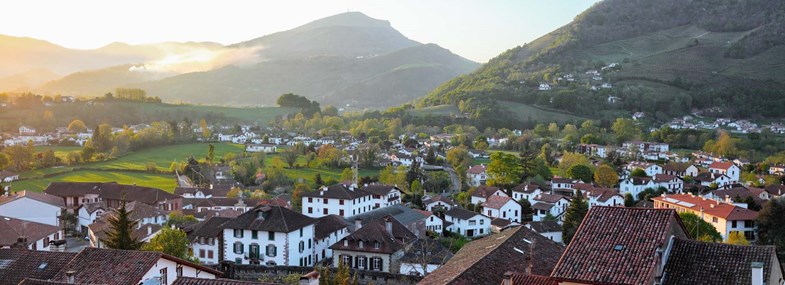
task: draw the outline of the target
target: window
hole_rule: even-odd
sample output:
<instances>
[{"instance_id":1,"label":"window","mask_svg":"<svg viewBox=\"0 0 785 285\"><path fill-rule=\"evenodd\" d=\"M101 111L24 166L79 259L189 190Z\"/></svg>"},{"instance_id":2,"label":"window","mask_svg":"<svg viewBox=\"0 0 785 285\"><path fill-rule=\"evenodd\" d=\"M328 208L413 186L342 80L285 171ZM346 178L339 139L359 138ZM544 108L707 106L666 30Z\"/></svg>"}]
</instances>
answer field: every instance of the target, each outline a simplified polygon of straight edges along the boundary
<instances>
[{"instance_id":1,"label":"window","mask_svg":"<svg viewBox=\"0 0 785 285\"><path fill-rule=\"evenodd\" d=\"M199 252L199 257L201 258L205 258L205 251L204 249L200 249Z\"/></svg>"},{"instance_id":2,"label":"window","mask_svg":"<svg viewBox=\"0 0 785 285\"><path fill-rule=\"evenodd\" d=\"M484 219L480 219L480 225L484 225Z\"/></svg>"},{"instance_id":3,"label":"window","mask_svg":"<svg viewBox=\"0 0 785 285\"><path fill-rule=\"evenodd\" d=\"M273 257L277 256L277 248L275 245L271 244L266 247L266 255L269 257Z\"/></svg>"},{"instance_id":4,"label":"window","mask_svg":"<svg viewBox=\"0 0 785 285\"><path fill-rule=\"evenodd\" d=\"M312 240L310 239L308 239L308 248L310 249L312 246Z\"/></svg>"},{"instance_id":5,"label":"window","mask_svg":"<svg viewBox=\"0 0 785 285\"><path fill-rule=\"evenodd\" d=\"M234 237L237 238L243 238L243 230L241 229L234 229Z\"/></svg>"},{"instance_id":6,"label":"window","mask_svg":"<svg viewBox=\"0 0 785 285\"><path fill-rule=\"evenodd\" d=\"M359 248L363 248L364 247L364 243L361 239L359 242Z\"/></svg>"},{"instance_id":7,"label":"window","mask_svg":"<svg viewBox=\"0 0 785 285\"><path fill-rule=\"evenodd\" d=\"M258 239L258 231L254 230L251 231L252 235L252 239Z\"/></svg>"},{"instance_id":8,"label":"window","mask_svg":"<svg viewBox=\"0 0 785 285\"><path fill-rule=\"evenodd\" d=\"M383 271L382 264L382 259L379 257L375 257L371 259L371 263L370 270Z\"/></svg>"},{"instance_id":9,"label":"window","mask_svg":"<svg viewBox=\"0 0 785 285\"><path fill-rule=\"evenodd\" d=\"M168 272L167 273L167 268L163 268L159 270L160 278L161 280L161 284L168 284L167 280L167 276Z\"/></svg>"},{"instance_id":10,"label":"window","mask_svg":"<svg viewBox=\"0 0 785 285\"><path fill-rule=\"evenodd\" d=\"M474 220L469 220L469 225L471 226L476 225L476 221Z\"/></svg>"},{"instance_id":11,"label":"window","mask_svg":"<svg viewBox=\"0 0 785 285\"><path fill-rule=\"evenodd\" d=\"M366 268L367 258L365 257L358 256L356 259L356 265L358 269L364 269Z\"/></svg>"},{"instance_id":12,"label":"window","mask_svg":"<svg viewBox=\"0 0 785 285\"><path fill-rule=\"evenodd\" d=\"M242 254L244 249L243 246L244 245L240 242L235 242L234 245L234 253L237 254Z\"/></svg>"},{"instance_id":13,"label":"window","mask_svg":"<svg viewBox=\"0 0 785 285\"><path fill-rule=\"evenodd\" d=\"M344 210L342 209L339 210L339 215L342 216L344 215Z\"/></svg>"},{"instance_id":14,"label":"window","mask_svg":"<svg viewBox=\"0 0 785 285\"><path fill-rule=\"evenodd\" d=\"M301 252L301 254L304 250L304 243L305 242L301 241L299 243L299 252Z\"/></svg>"},{"instance_id":15,"label":"window","mask_svg":"<svg viewBox=\"0 0 785 285\"><path fill-rule=\"evenodd\" d=\"M268 240L273 241L275 240L275 233L273 232L268 232Z\"/></svg>"},{"instance_id":16,"label":"window","mask_svg":"<svg viewBox=\"0 0 785 285\"><path fill-rule=\"evenodd\" d=\"M301 237L303 237L303 231L302 227L299 231L300 238Z\"/></svg>"},{"instance_id":17,"label":"window","mask_svg":"<svg viewBox=\"0 0 785 285\"><path fill-rule=\"evenodd\" d=\"M213 259L214 257L214 252L212 250L208 250L207 253L207 258L209 259Z\"/></svg>"},{"instance_id":18,"label":"window","mask_svg":"<svg viewBox=\"0 0 785 285\"><path fill-rule=\"evenodd\" d=\"M177 264L176 269L176 276L178 277L182 277L183 273L183 269L182 264Z\"/></svg>"},{"instance_id":19,"label":"window","mask_svg":"<svg viewBox=\"0 0 785 285\"><path fill-rule=\"evenodd\" d=\"M714 223L718 223L718 218L716 217L712 217L712 222Z\"/></svg>"},{"instance_id":20,"label":"window","mask_svg":"<svg viewBox=\"0 0 785 285\"><path fill-rule=\"evenodd\" d=\"M344 205L344 200L342 199L339 200L339 205Z\"/></svg>"},{"instance_id":21,"label":"window","mask_svg":"<svg viewBox=\"0 0 785 285\"><path fill-rule=\"evenodd\" d=\"M314 202L313 201L311 197L309 197L307 201L310 203Z\"/></svg>"},{"instance_id":22,"label":"window","mask_svg":"<svg viewBox=\"0 0 785 285\"><path fill-rule=\"evenodd\" d=\"M323 209L323 214L326 215L328 214L328 209L324 208L326 209Z\"/></svg>"},{"instance_id":23,"label":"window","mask_svg":"<svg viewBox=\"0 0 785 285\"><path fill-rule=\"evenodd\" d=\"M732 221L732 226L730 227L735 228L737 227L737 221Z\"/></svg>"},{"instance_id":24,"label":"window","mask_svg":"<svg viewBox=\"0 0 785 285\"><path fill-rule=\"evenodd\" d=\"M342 255L341 258L341 262L346 266L351 267L351 256L346 255Z\"/></svg>"},{"instance_id":25,"label":"window","mask_svg":"<svg viewBox=\"0 0 785 285\"><path fill-rule=\"evenodd\" d=\"M313 211L312 207L308 207L308 212L309 214L313 213Z\"/></svg>"},{"instance_id":26,"label":"window","mask_svg":"<svg viewBox=\"0 0 785 285\"><path fill-rule=\"evenodd\" d=\"M380 243L378 242L374 242L374 248L376 249L380 249Z\"/></svg>"},{"instance_id":27,"label":"window","mask_svg":"<svg viewBox=\"0 0 785 285\"><path fill-rule=\"evenodd\" d=\"M323 203L324 204L328 204L328 199L322 199Z\"/></svg>"}]
</instances>

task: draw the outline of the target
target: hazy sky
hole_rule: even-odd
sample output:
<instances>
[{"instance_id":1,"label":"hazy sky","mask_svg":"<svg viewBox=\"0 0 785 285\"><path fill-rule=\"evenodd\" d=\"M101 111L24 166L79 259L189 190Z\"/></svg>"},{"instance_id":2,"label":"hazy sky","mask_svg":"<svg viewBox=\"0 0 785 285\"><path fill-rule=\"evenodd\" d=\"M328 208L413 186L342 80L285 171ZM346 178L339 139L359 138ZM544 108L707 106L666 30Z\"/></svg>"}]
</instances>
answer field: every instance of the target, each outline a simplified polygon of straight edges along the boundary
<instances>
[{"instance_id":1,"label":"hazy sky","mask_svg":"<svg viewBox=\"0 0 785 285\"><path fill-rule=\"evenodd\" d=\"M411 39L425 43L435 43L469 59L484 62L505 50L530 41L571 21L573 17L599 0L366 0L314 0L242 1L230 0L212 1L190 0L136 0L132 1L76 0L65 1L17 0L0 2L0 34L43 39L69 48L92 49L117 41L135 44L169 41L211 41L227 44L239 42L295 27L320 18L348 11L358 11L374 18L389 20L396 29Z\"/></svg>"}]
</instances>

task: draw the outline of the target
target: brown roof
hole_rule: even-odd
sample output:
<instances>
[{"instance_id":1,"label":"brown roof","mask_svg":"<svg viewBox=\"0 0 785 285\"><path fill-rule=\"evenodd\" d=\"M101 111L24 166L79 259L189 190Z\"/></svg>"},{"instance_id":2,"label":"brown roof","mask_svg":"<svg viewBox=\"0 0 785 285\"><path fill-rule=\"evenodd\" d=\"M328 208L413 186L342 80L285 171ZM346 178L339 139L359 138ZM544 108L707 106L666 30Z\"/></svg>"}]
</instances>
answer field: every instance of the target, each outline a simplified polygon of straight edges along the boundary
<instances>
[{"instance_id":1,"label":"brown roof","mask_svg":"<svg viewBox=\"0 0 785 285\"><path fill-rule=\"evenodd\" d=\"M18 285L55 285L72 284L65 281L61 282L55 281L44 280L32 278L25 278L25 279L21 281ZM78 283L80 284L74 284L77 285L92 285L90 284Z\"/></svg>"},{"instance_id":2,"label":"brown roof","mask_svg":"<svg viewBox=\"0 0 785 285\"><path fill-rule=\"evenodd\" d=\"M458 204L453 200L453 199L448 196L439 194L441 195L436 195L432 196L427 199L426 199L422 202L426 205L439 201L454 206Z\"/></svg>"},{"instance_id":3,"label":"brown roof","mask_svg":"<svg viewBox=\"0 0 785 285\"><path fill-rule=\"evenodd\" d=\"M498 191L500 190L500 188L491 186L484 185L480 185L482 186L477 187L475 191L472 192L471 196L475 197L479 197L486 198L492 195Z\"/></svg>"},{"instance_id":4,"label":"brown roof","mask_svg":"<svg viewBox=\"0 0 785 285\"><path fill-rule=\"evenodd\" d=\"M242 229L275 232L289 233L307 226L315 224L317 220L299 213L293 211L287 208L276 206L259 206L250 210L225 224L225 228L234 229Z\"/></svg>"},{"instance_id":5,"label":"brown roof","mask_svg":"<svg viewBox=\"0 0 785 285\"><path fill-rule=\"evenodd\" d=\"M751 263L756 262L763 263L764 275L764 282L768 281L773 269L777 270L780 277L783 273L777 258L775 246L743 246L704 242L676 238L673 242L664 271L664 279L662 284L751 284Z\"/></svg>"},{"instance_id":6,"label":"brown roof","mask_svg":"<svg viewBox=\"0 0 785 285\"><path fill-rule=\"evenodd\" d=\"M205 198L200 202L196 204L196 207L213 207L217 206L222 207L232 207L243 204L249 207L253 207L259 204L259 200L253 199L232 198L224 197L212 197L210 198Z\"/></svg>"},{"instance_id":7,"label":"brown roof","mask_svg":"<svg viewBox=\"0 0 785 285\"><path fill-rule=\"evenodd\" d=\"M650 209L595 206L590 209L551 275L555 280L580 283L621 284L647 284L652 282L656 263L655 256L657 249L664 250L671 235L688 238L688 234L674 209Z\"/></svg>"},{"instance_id":8,"label":"brown roof","mask_svg":"<svg viewBox=\"0 0 785 285\"><path fill-rule=\"evenodd\" d=\"M470 167L467 171L468 173L475 174L480 174L486 171L486 168L484 164L479 164L481 165L477 165Z\"/></svg>"},{"instance_id":9,"label":"brown roof","mask_svg":"<svg viewBox=\"0 0 785 285\"><path fill-rule=\"evenodd\" d=\"M28 191L29 190L23 190L12 195L8 197L0 197L0 204L3 204L23 198L27 198L51 205L59 207L64 208L65 206L63 198L58 196L50 195L44 193Z\"/></svg>"},{"instance_id":10,"label":"brown roof","mask_svg":"<svg viewBox=\"0 0 785 285\"><path fill-rule=\"evenodd\" d=\"M554 204L542 202L537 202L531 206L533 209L547 211L551 209L554 205Z\"/></svg>"},{"instance_id":11,"label":"brown roof","mask_svg":"<svg viewBox=\"0 0 785 285\"><path fill-rule=\"evenodd\" d=\"M18 241L19 237L23 236L27 237L27 245L31 245L35 242L55 233L61 230L59 227L46 224L22 220L8 217L0 216L0 247L13 245Z\"/></svg>"},{"instance_id":12,"label":"brown roof","mask_svg":"<svg viewBox=\"0 0 785 285\"><path fill-rule=\"evenodd\" d=\"M591 197L596 197L597 201L601 202L605 202L614 197L614 196L618 196L622 198L624 197L620 195L617 189L598 188L594 188L592 189L587 191L587 195Z\"/></svg>"},{"instance_id":13,"label":"brown roof","mask_svg":"<svg viewBox=\"0 0 785 285\"><path fill-rule=\"evenodd\" d=\"M4 260L0 265L0 285L17 285L25 278L50 279L62 269L77 253L59 252L32 251L17 249L0 249L0 260Z\"/></svg>"},{"instance_id":14,"label":"brown roof","mask_svg":"<svg viewBox=\"0 0 785 285\"><path fill-rule=\"evenodd\" d=\"M528 223L529 227L536 232L540 233L555 232L562 232L562 227L555 221L550 221L546 220L544 221L533 221Z\"/></svg>"},{"instance_id":15,"label":"brown roof","mask_svg":"<svg viewBox=\"0 0 785 285\"><path fill-rule=\"evenodd\" d=\"M197 237L217 237L223 232L224 226L232 218L222 217L210 217L210 218L197 224L193 226L193 230L188 233L189 240L193 240Z\"/></svg>"},{"instance_id":16,"label":"brown roof","mask_svg":"<svg viewBox=\"0 0 785 285\"><path fill-rule=\"evenodd\" d=\"M315 239L321 239L328 236L333 233L343 228L347 228L347 225L345 221L342 217L335 215L327 215L317 219L317 222L315 226Z\"/></svg>"},{"instance_id":17,"label":"brown roof","mask_svg":"<svg viewBox=\"0 0 785 285\"><path fill-rule=\"evenodd\" d=\"M569 199L565 196L557 194L548 194L545 193L538 195L533 199L536 201L540 201L549 203L553 204L558 202L559 200L564 199Z\"/></svg>"},{"instance_id":18,"label":"brown roof","mask_svg":"<svg viewBox=\"0 0 785 285\"><path fill-rule=\"evenodd\" d=\"M658 174L653 177L654 182L668 182L673 180L676 179L682 180L682 179L674 175L662 174Z\"/></svg>"},{"instance_id":19,"label":"brown roof","mask_svg":"<svg viewBox=\"0 0 785 285\"><path fill-rule=\"evenodd\" d=\"M393 189L397 189L397 187L392 185L374 184L370 184L372 185L366 185L360 189L373 195L377 195L384 196L389 194Z\"/></svg>"},{"instance_id":20,"label":"brown roof","mask_svg":"<svg viewBox=\"0 0 785 285\"><path fill-rule=\"evenodd\" d=\"M171 285L274 285L279 283L256 282L254 281L243 281L227 279L207 279L187 277L178 277Z\"/></svg>"},{"instance_id":21,"label":"brown roof","mask_svg":"<svg viewBox=\"0 0 785 285\"><path fill-rule=\"evenodd\" d=\"M542 275L547 275L552 271L563 251L564 247L547 238L524 227L518 227L492 235L468 243L451 258L449 262L425 277L419 284L500 284L506 271L524 272L529 268L531 255L532 259L532 273ZM530 254L530 244L524 240L533 241L536 249Z\"/></svg>"},{"instance_id":22,"label":"brown roof","mask_svg":"<svg viewBox=\"0 0 785 285\"><path fill-rule=\"evenodd\" d=\"M530 275L516 272L514 273L510 273L509 278L505 278L511 280L511 282L504 285L558 285L558 282L552 279L548 276L536 275Z\"/></svg>"},{"instance_id":23,"label":"brown roof","mask_svg":"<svg viewBox=\"0 0 785 285\"><path fill-rule=\"evenodd\" d=\"M76 271L75 278L76 283L118 285L136 284L140 282L145 273L156 265L159 259L163 258L193 267L197 268L200 270L220 275L220 272L209 268L191 263L159 252L122 250L90 248L88 247L79 252L61 271L52 278L53 281L62 281L66 280L66 272L71 271Z\"/></svg>"},{"instance_id":24,"label":"brown roof","mask_svg":"<svg viewBox=\"0 0 785 285\"><path fill-rule=\"evenodd\" d=\"M473 217L481 214L479 213L456 207L454 207L444 213L445 216L449 216L457 218L464 220L469 219Z\"/></svg>"},{"instance_id":25,"label":"brown roof","mask_svg":"<svg viewBox=\"0 0 785 285\"><path fill-rule=\"evenodd\" d=\"M510 197L495 195L490 196L492 197L488 197L486 201L482 203L482 206L487 208L500 209L506 204L511 201L515 201Z\"/></svg>"},{"instance_id":26,"label":"brown roof","mask_svg":"<svg viewBox=\"0 0 785 285\"><path fill-rule=\"evenodd\" d=\"M114 182L105 183L101 182L51 182L44 191L46 194L62 197L66 197L83 196L86 194L99 194L98 187L105 184L116 183Z\"/></svg>"},{"instance_id":27,"label":"brown roof","mask_svg":"<svg viewBox=\"0 0 785 285\"><path fill-rule=\"evenodd\" d=\"M770 194L773 195L779 196L785 193L785 185L772 185L765 187L765 191Z\"/></svg>"},{"instance_id":28,"label":"brown roof","mask_svg":"<svg viewBox=\"0 0 785 285\"><path fill-rule=\"evenodd\" d=\"M364 225L330 247L331 249L335 250L358 251L363 252L391 254L403 249L406 243L412 242L417 239L412 233L396 220L390 216L385 218L375 220ZM396 238L395 233L396 228L400 231L404 230L410 233L403 238ZM386 225L387 222L392 223L393 233L388 232ZM379 244L379 248L374 248L377 241ZM363 247L360 246L360 241L363 241Z\"/></svg>"},{"instance_id":29,"label":"brown roof","mask_svg":"<svg viewBox=\"0 0 785 285\"><path fill-rule=\"evenodd\" d=\"M534 183L522 183L512 188L513 193L514 192L527 193L533 193L535 190L540 189L539 185L538 185Z\"/></svg>"}]
</instances>

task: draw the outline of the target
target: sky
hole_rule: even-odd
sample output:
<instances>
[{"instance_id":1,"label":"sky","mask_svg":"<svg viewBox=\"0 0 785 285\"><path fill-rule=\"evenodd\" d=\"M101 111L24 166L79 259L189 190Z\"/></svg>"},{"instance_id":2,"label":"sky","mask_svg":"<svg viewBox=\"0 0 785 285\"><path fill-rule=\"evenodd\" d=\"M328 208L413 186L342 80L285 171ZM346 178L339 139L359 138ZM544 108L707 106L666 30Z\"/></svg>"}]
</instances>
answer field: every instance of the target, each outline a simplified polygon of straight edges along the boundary
<instances>
[{"instance_id":1,"label":"sky","mask_svg":"<svg viewBox=\"0 0 785 285\"><path fill-rule=\"evenodd\" d=\"M91 0L17 0L0 2L0 11L5 11L0 18L0 34L41 39L69 48L94 49L115 42L139 44L173 41L207 41L230 44L293 28L317 19L348 11L362 12L371 17L390 21L393 27L409 38L424 43L435 43L457 54L478 62L484 62L506 50L531 41L569 22L578 14L600 0L356 0L286 0L282 1L234 0L211 1L195 0L145 0L123 1Z\"/></svg>"}]
</instances>

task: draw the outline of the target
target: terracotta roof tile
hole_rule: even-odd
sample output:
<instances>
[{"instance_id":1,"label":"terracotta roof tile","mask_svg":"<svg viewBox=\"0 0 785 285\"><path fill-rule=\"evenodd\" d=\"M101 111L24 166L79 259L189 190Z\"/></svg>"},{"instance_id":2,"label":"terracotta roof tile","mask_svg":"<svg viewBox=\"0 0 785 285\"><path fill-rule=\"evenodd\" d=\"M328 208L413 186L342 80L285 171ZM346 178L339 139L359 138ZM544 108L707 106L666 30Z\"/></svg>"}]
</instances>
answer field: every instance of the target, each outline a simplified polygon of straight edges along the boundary
<instances>
[{"instance_id":1,"label":"terracotta roof tile","mask_svg":"<svg viewBox=\"0 0 785 285\"><path fill-rule=\"evenodd\" d=\"M430 274L420 281L421 285L440 284L500 284L504 276L504 273L509 271L524 272L529 268L529 256L533 257L532 270L534 274L547 275L551 272L563 251L564 247L525 227L517 227L492 235L468 243L451 258L449 262ZM523 239L535 242L535 251L530 255L530 244Z\"/></svg>"},{"instance_id":2,"label":"terracotta roof tile","mask_svg":"<svg viewBox=\"0 0 785 285\"><path fill-rule=\"evenodd\" d=\"M479 197L486 198L492 195L498 191L500 190L500 188L491 186L483 185L482 185L474 189L476 190L472 192L471 196L475 197Z\"/></svg>"},{"instance_id":3,"label":"terracotta roof tile","mask_svg":"<svg viewBox=\"0 0 785 285\"><path fill-rule=\"evenodd\" d=\"M506 204L511 201L513 201L513 199L509 197L496 195L491 195L493 196L488 197L486 201L482 203L482 206L487 208L500 209Z\"/></svg>"},{"instance_id":4,"label":"terracotta roof tile","mask_svg":"<svg viewBox=\"0 0 785 285\"><path fill-rule=\"evenodd\" d=\"M731 162L713 162L710 166L709 164L709 168L718 169L728 170L731 167L735 165Z\"/></svg>"},{"instance_id":5,"label":"terracotta roof tile","mask_svg":"<svg viewBox=\"0 0 785 285\"><path fill-rule=\"evenodd\" d=\"M0 267L0 285L17 285L25 278L50 279L56 275L77 253L57 252L33 251L14 249L0 249L0 260L8 264L4 267Z\"/></svg>"},{"instance_id":6,"label":"terracotta roof tile","mask_svg":"<svg viewBox=\"0 0 785 285\"><path fill-rule=\"evenodd\" d=\"M778 275L782 276L781 268L776 258L776 248L772 246L742 246L719 243L712 243L683 239L674 239L668 259L664 269L664 277L663 284L751 284L751 262L763 262L764 270L764 281L768 279L773 270L779 271Z\"/></svg>"},{"instance_id":7,"label":"terracotta roof tile","mask_svg":"<svg viewBox=\"0 0 785 285\"><path fill-rule=\"evenodd\" d=\"M619 284L649 284L656 262L655 257L657 249L665 249L669 236L689 237L675 210L669 209L650 209L596 206L591 208L578 229L576 234L550 276L560 281L584 283Z\"/></svg>"},{"instance_id":8,"label":"terracotta roof tile","mask_svg":"<svg viewBox=\"0 0 785 285\"><path fill-rule=\"evenodd\" d=\"M0 216L0 247L7 246L11 246L15 244L21 236L26 236L28 245L44 238L61 230L59 227L40 223L22 220L8 217Z\"/></svg>"},{"instance_id":9,"label":"terracotta roof tile","mask_svg":"<svg viewBox=\"0 0 785 285\"><path fill-rule=\"evenodd\" d=\"M178 277L171 285L274 285L278 283L272 283L249 281L244 281L225 279L207 279L187 277Z\"/></svg>"},{"instance_id":10,"label":"terracotta roof tile","mask_svg":"<svg viewBox=\"0 0 785 285\"><path fill-rule=\"evenodd\" d=\"M700 212L702 208L704 214L715 216L729 220L755 220L757 217L757 212L752 210L736 206L732 204L718 202L718 201L688 194L670 194L665 196L660 196L652 198L652 200L673 205L682 208L687 208L695 212Z\"/></svg>"},{"instance_id":11,"label":"terracotta roof tile","mask_svg":"<svg viewBox=\"0 0 785 285\"><path fill-rule=\"evenodd\" d=\"M517 273L511 273L509 278L512 282L505 285L558 285L558 282L552 279L548 276L536 275L529 275L515 272Z\"/></svg>"}]
</instances>

